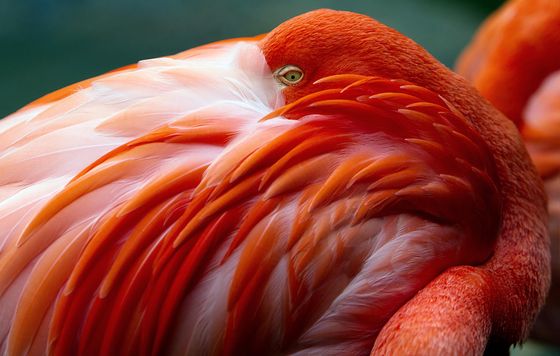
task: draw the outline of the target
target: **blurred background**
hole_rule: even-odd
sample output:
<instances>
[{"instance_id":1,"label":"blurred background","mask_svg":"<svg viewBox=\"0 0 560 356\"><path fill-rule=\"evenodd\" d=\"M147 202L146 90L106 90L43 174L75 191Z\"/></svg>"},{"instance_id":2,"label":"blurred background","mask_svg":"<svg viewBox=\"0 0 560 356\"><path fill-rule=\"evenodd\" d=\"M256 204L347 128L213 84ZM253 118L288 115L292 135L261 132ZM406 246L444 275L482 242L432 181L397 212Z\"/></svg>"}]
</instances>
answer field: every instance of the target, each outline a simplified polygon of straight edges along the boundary
<instances>
[{"instance_id":1,"label":"blurred background","mask_svg":"<svg viewBox=\"0 0 560 356\"><path fill-rule=\"evenodd\" d=\"M380 0L356 1L246 0L242 1L210 0L200 1L170 0L0 0L0 117L7 115L36 98L72 83L142 59L173 54L198 45L227 38L256 35L268 31L284 20L311 9L324 7L349 10L366 14L402 32L422 45L447 66L453 66L455 59L484 18L501 4L503 0ZM522 348L513 349L514 355L560 355L560 349L532 340Z\"/></svg>"},{"instance_id":2,"label":"blurred background","mask_svg":"<svg viewBox=\"0 0 560 356\"><path fill-rule=\"evenodd\" d=\"M448 66L452 65L457 55L468 41L480 22L493 10L499 6L502 0L360 0L353 1L245 0L241 1L211 0L198 1L182 0L0 0L0 117L7 115L27 103L47 93L72 83L142 59L172 54L205 43L227 38L252 35L267 32L283 21L308 10L324 7L348 10L367 14L395 28L417 41Z\"/></svg>"}]
</instances>

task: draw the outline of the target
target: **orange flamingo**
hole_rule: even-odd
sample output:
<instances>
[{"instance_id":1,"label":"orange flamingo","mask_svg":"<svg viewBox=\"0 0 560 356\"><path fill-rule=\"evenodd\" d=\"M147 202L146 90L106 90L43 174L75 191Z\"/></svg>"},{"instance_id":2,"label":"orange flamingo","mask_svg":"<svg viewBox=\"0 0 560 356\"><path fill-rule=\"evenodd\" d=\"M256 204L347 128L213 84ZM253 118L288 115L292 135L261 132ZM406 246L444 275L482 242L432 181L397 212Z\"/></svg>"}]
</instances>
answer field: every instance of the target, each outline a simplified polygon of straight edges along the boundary
<instances>
[{"instance_id":1,"label":"orange flamingo","mask_svg":"<svg viewBox=\"0 0 560 356\"><path fill-rule=\"evenodd\" d=\"M218 354L307 354L482 353L487 347L503 349L524 339L544 299L550 281L544 191L514 126L459 76L452 73L411 40L368 17L347 12L319 10L291 19L264 36L213 43L169 57L149 60L77 84L44 97L1 121L0 346L7 355Z\"/></svg>"},{"instance_id":2,"label":"orange flamingo","mask_svg":"<svg viewBox=\"0 0 560 356\"><path fill-rule=\"evenodd\" d=\"M560 151L560 2L556 0L517 0L508 2L485 22L470 46L464 51L457 64L457 70L473 83L494 105L514 121L520 129L532 159L545 182L545 187L549 200L549 231L551 238L552 270L552 284L547 304L537 322L534 333L536 337L557 343L560 327Z\"/></svg>"}]
</instances>

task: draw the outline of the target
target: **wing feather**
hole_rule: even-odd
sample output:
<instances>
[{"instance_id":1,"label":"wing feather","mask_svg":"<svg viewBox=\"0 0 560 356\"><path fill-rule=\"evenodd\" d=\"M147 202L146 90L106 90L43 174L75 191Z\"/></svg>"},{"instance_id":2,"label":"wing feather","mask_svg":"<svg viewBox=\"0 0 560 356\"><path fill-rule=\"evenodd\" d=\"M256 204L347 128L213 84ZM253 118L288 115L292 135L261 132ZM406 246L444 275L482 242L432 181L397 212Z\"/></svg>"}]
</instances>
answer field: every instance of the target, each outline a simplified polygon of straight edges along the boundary
<instances>
[{"instance_id":1,"label":"wing feather","mask_svg":"<svg viewBox=\"0 0 560 356\"><path fill-rule=\"evenodd\" d=\"M92 342L85 336L80 346L70 341L78 330L95 333L94 321L109 322L104 311L108 304L91 297L104 279L103 296L115 301L113 294L138 299L144 289L138 284L152 265L160 238L180 215L190 198L185 192L199 184L206 168L231 140L235 138L280 100L278 91L272 83L264 85L268 70L259 49L250 41L210 46L207 51L196 49L194 55L183 54L165 59L148 61L70 87L39 100L2 121L0 136L0 167L5 170L0 187L0 216L5 227L0 235L0 278L1 282L0 303L4 322L0 324L1 352L19 353L39 349L61 352L78 351ZM93 303L92 316L85 319L75 317L77 310ZM130 287L113 291L115 280L128 280ZM112 271L108 270L123 245L127 247ZM131 229L139 221L145 221L146 232ZM162 207L163 213L158 215L145 207L153 205ZM253 86L262 90L258 94L250 95ZM129 244L123 244L129 237L135 237ZM44 325L51 325L47 337ZM41 299L40 303L33 303L34 296ZM151 212L152 219L143 220Z\"/></svg>"},{"instance_id":2,"label":"wing feather","mask_svg":"<svg viewBox=\"0 0 560 356\"><path fill-rule=\"evenodd\" d=\"M260 76L256 76L254 45L229 43L176 57L149 61L88 83L81 91L60 94L59 101L44 101L40 119L17 112L4 132L14 144L0 153L0 167L8 169L23 161L30 174L15 168L0 190L1 196L39 196L30 207L16 210L10 221L19 221L19 226L2 236L0 258L0 303L15 311L5 312L12 324L0 324L0 332L8 351L16 354L42 349L54 354L147 354L173 353L302 352L328 347L367 350L387 318L440 272L453 265L482 263L492 251L500 221L500 201L493 164L483 141L460 114L437 94L404 81L358 76L336 76L319 81L325 89L282 107L263 60ZM8 216L16 201L0 200L0 215Z\"/></svg>"}]
</instances>

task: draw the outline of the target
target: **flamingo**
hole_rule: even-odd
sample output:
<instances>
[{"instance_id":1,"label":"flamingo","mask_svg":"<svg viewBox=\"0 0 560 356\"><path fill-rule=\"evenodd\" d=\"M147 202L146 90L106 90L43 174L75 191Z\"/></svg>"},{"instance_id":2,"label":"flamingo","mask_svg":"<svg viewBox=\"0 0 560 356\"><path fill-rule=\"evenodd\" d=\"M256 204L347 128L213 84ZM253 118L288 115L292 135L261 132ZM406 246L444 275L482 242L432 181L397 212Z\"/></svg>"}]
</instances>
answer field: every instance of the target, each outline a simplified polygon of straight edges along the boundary
<instances>
[{"instance_id":1,"label":"flamingo","mask_svg":"<svg viewBox=\"0 0 560 356\"><path fill-rule=\"evenodd\" d=\"M484 23L472 42L465 50L457 62L457 70L473 83L473 85L499 109L515 122L521 132L531 157L543 179L548 197L549 221L549 233L551 237L552 271L552 283L549 299L535 327L535 336L557 344L560 327L560 244L560 58L560 2L553 0L512 0L504 5Z\"/></svg>"},{"instance_id":2,"label":"flamingo","mask_svg":"<svg viewBox=\"0 0 560 356\"><path fill-rule=\"evenodd\" d=\"M318 9L288 20L267 34L209 44L171 56L144 61L71 86L41 98L0 121L0 232L0 351L8 355L294 354L313 355L426 353L431 354L480 354L486 349L502 350L524 339L545 297L549 282L549 257L544 190L514 125L488 103L463 78L447 69L412 40L362 14Z\"/></svg>"}]
</instances>

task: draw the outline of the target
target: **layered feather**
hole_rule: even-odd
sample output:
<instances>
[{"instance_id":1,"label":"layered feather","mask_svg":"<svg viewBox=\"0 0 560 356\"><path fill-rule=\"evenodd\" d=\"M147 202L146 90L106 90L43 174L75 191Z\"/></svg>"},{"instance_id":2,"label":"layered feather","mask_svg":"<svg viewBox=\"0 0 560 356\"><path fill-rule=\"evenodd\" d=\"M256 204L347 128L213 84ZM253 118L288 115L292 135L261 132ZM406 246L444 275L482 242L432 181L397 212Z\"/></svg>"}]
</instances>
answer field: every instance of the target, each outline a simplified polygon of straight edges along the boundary
<instances>
[{"instance_id":1,"label":"layered feather","mask_svg":"<svg viewBox=\"0 0 560 356\"><path fill-rule=\"evenodd\" d=\"M88 87L51 102L39 103L8 118L0 140L5 146L0 162L5 172L0 213L5 217L0 256L0 339L4 350L11 354L192 354L281 353L368 352L378 332L391 315L434 277L452 265L481 263L490 256L499 228L501 200L492 161L483 140L445 99L426 89L404 81L353 75L330 76L317 83L317 92L285 106L258 47L250 41L209 46L171 58L152 60L90 82Z\"/></svg>"}]
</instances>

